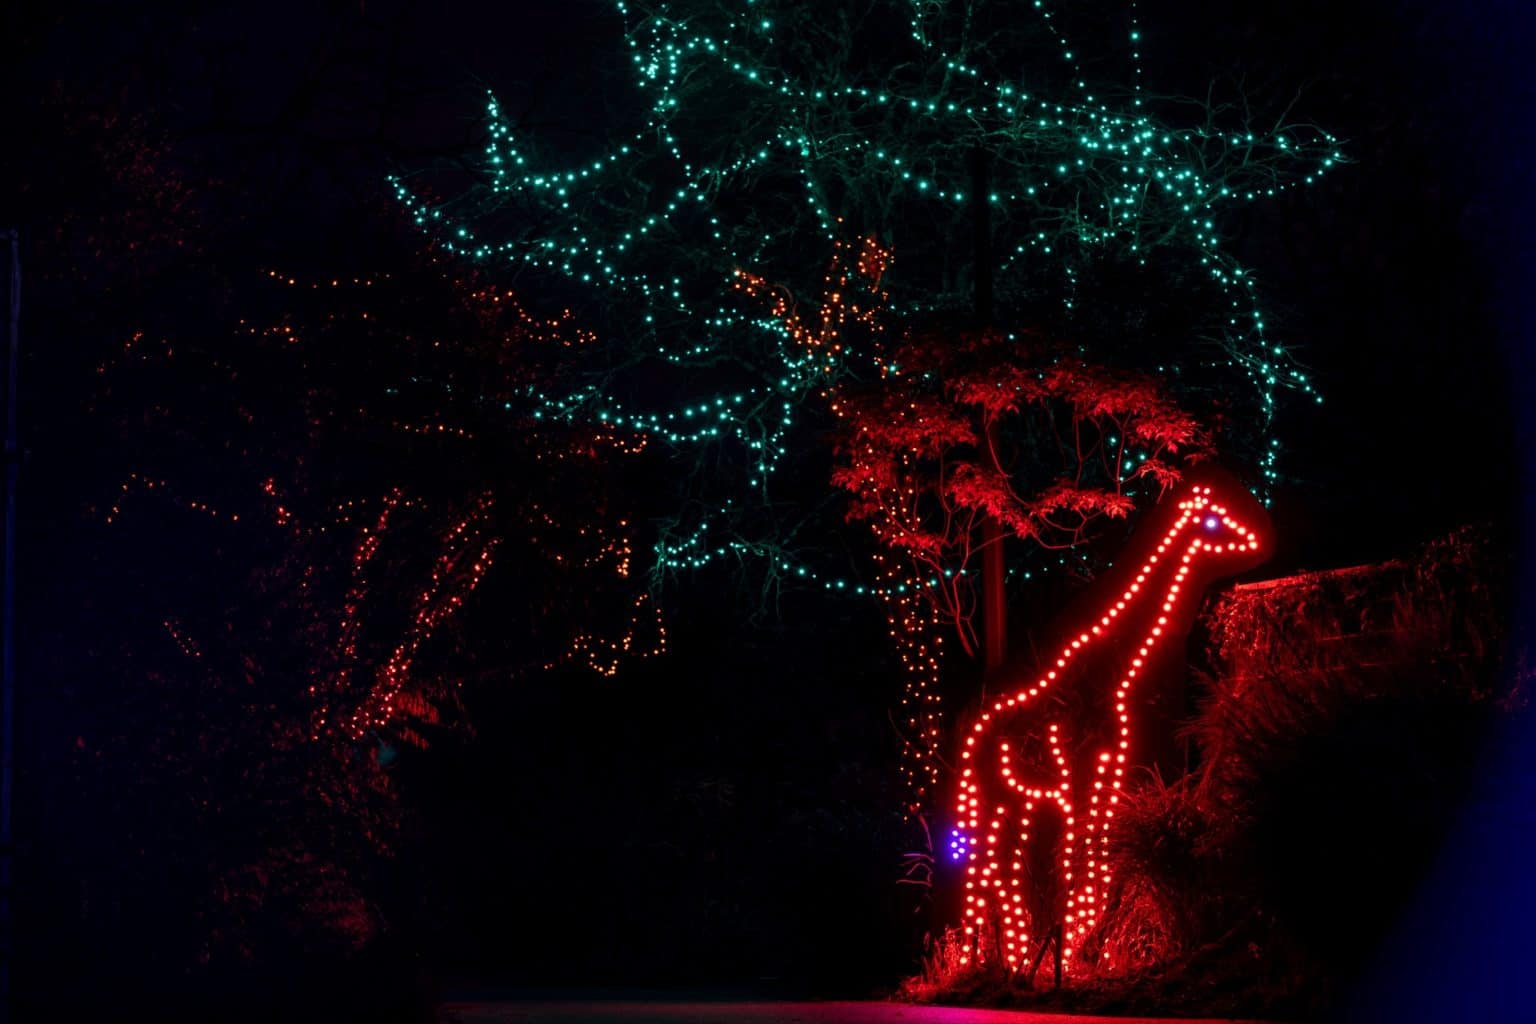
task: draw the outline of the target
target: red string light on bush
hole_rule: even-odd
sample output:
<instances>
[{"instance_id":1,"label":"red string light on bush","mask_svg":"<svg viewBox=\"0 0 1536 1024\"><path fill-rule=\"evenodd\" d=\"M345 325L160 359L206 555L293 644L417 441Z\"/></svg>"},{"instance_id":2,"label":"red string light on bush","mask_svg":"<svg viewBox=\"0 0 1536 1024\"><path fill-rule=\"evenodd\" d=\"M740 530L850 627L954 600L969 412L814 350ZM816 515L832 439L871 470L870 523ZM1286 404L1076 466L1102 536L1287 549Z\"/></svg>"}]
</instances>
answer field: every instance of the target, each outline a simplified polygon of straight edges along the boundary
<instances>
[{"instance_id":1,"label":"red string light on bush","mask_svg":"<svg viewBox=\"0 0 1536 1024\"><path fill-rule=\"evenodd\" d=\"M1175 520L1126 582L1059 650L1042 675L984 708L964 739L955 802L956 826L950 842L951 857L963 864L965 961L998 958L1010 972L1027 966L1027 958L1056 936L1064 962L1087 950L1100 963L1108 962L1115 952L1094 941L1113 879L1108 865L1109 839L1127 770L1141 751L1137 749L1135 684L1146 675L1154 655L1182 637L1204 580L1254 565L1263 540L1255 528L1232 514L1207 485L1194 485L1177 504Z\"/></svg>"}]
</instances>

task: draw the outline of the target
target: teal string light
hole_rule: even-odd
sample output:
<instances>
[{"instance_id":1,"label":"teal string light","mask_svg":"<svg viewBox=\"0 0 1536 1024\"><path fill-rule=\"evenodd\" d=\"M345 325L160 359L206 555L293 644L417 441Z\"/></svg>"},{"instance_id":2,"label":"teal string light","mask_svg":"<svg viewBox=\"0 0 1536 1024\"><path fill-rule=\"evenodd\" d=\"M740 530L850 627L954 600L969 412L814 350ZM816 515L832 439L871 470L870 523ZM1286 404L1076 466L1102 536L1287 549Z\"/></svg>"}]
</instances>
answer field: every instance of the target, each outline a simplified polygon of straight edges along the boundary
<instances>
[{"instance_id":1,"label":"teal string light","mask_svg":"<svg viewBox=\"0 0 1536 1024\"><path fill-rule=\"evenodd\" d=\"M720 482L719 506L766 498L771 479L798 442L802 415L841 374L867 367L872 354L849 349L831 363L807 353L731 290L733 275L743 267L806 294L830 251L857 231L896 239L898 268L890 277L891 309L899 319L968 308L970 295L932 273L933 256L964 237L975 195L965 154L978 147L992 156L988 190L999 294L1055 291L1067 322L1082 313L1080 281L1091 266L1114 260L1177 262L1219 295L1201 332L1213 343L1170 372L1213 380L1247 397L1244 423L1255 469L1266 486L1279 478L1275 418L1287 393L1321 401L1295 354L1268 334L1258 282L1225 248L1221 223L1233 210L1316 181L1344 160L1335 137L1304 122L1217 125L1210 117L1183 124L1148 99L1142 79L1142 29L1132 3L1128 36L1107 45L1126 59L1124 79L1094 83L1058 12L1039 0L1020 11L998 51L979 48L962 27L979 4L902 0L875 5L873 16L905 27L847 60L814 59L834 49L818 27L825 6L802 2L640 3L616 0L630 72L643 109L637 123L592 159L553 162L492 95L486 103L486 139L476 186L446 201L428 200L414 177L391 179L403 208L444 250L470 259L548 275L606 311L607 360L592 367L591 381L560 392L530 390L526 397L539 416L601 423L683 449L718 452L741 469ZM649 363L677 370L674 400L649 407L619 399L612 385L619 372ZM737 550L658 545L658 568L693 568ZM1023 79L999 73L1003 66L1025 68Z\"/></svg>"}]
</instances>

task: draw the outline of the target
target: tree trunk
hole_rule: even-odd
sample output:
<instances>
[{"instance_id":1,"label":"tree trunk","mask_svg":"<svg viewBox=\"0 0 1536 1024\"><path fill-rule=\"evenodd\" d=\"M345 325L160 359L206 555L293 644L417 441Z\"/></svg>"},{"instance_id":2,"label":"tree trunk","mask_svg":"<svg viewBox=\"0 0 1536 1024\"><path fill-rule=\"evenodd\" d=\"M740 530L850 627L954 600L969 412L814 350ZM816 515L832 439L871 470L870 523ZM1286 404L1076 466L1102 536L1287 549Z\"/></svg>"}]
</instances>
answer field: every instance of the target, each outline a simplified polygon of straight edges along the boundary
<instances>
[{"instance_id":1,"label":"tree trunk","mask_svg":"<svg viewBox=\"0 0 1536 1024\"><path fill-rule=\"evenodd\" d=\"M999 668L1006 658L1007 638L1006 595L1004 585L1004 531L995 518L988 515L983 521L981 528L982 562L981 610L984 670L989 674ZM993 317L993 272L990 239L989 180L986 151L978 146L972 152L972 198L974 254L974 309L978 330L989 330ZM995 425L988 425L988 441L996 447Z\"/></svg>"}]
</instances>

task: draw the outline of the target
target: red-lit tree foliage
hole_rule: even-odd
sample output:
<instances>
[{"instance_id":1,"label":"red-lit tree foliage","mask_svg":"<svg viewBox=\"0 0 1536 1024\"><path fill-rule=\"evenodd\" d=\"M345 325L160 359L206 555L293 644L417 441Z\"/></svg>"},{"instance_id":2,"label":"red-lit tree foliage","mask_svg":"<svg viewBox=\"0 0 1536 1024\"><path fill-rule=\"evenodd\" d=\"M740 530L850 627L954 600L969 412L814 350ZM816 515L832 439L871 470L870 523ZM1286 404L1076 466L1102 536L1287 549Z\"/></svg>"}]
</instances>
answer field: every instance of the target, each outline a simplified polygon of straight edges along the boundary
<instances>
[{"instance_id":1,"label":"red-lit tree foliage","mask_svg":"<svg viewBox=\"0 0 1536 1024\"><path fill-rule=\"evenodd\" d=\"M1064 550L1085 542L1100 519L1124 519L1135 507L1135 496L1156 495L1177 479L1181 463L1210 451L1206 432L1151 378L1092 365L1032 337L993 331L927 331L906 337L886 354L880 386L840 398L835 407L846 424L836 443L840 459L833 481L851 495L849 518L867 522L884 548L903 554L915 579L932 581L926 589L970 656L976 654L972 582L981 546L981 520L991 516L1015 537L1048 550Z\"/></svg>"},{"instance_id":2,"label":"red-lit tree foliage","mask_svg":"<svg viewBox=\"0 0 1536 1024\"><path fill-rule=\"evenodd\" d=\"M207 198L199 194L188 174L170 158L171 142L151 117L115 106L104 108L55 87L36 111L53 126L65 126L63 137L52 140L63 150L57 156L98 169L104 181L91 183L100 190L66 205L55 203L51 191L71 186L70 177L21 176L21 203L59 208L59 216L40 226L45 233L32 241L54 254L43 266L29 266L29 276L66 273L101 290L101 297L115 303L131 302L136 288L154 290L206 254Z\"/></svg>"},{"instance_id":3,"label":"red-lit tree foliage","mask_svg":"<svg viewBox=\"0 0 1536 1024\"><path fill-rule=\"evenodd\" d=\"M665 631L650 595L631 576L632 512L620 484L646 447L594 428L539 421L516 410L516 398L534 381L557 376L569 350L591 341L569 314L535 318L505 290L447 273L431 260L409 256L387 274L316 279L269 271L245 289L259 311L211 338L136 331L98 369L94 415L121 423L136 440L132 465L98 510L98 524L167 577L194 581L208 601L180 586L146 603L135 619L153 615L159 641L127 635L111 671L127 681L113 698L124 714L80 735L80 768L127 807L156 806L156 825L132 823L146 853L188 861L203 888L186 894L201 922L183 951L213 966L288 960L301 948L355 954L388 927L376 882L399 843L405 812L394 777L401 751L426 747L448 730L469 728L466 682L527 684L536 674L564 667L606 675L665 646ZM480 614L473 597L494 589L495 622Z\"/></svg>"},{"instance_id":4,"label":"red-lit tree foliage","mask_svg":"<svg viewBox=\"0 0 1536 1024\"><path fill-rule=\"evenodd\" d=\"M892 255L867 238L854 247L838 244L815 313L802 318L792 296L749 273L737 273L738 288L769 301L775 319L806 355L827 361L828 383L823 392L835 417L833 483L848 495L847 519L867 524L876 540L877 586L905 676L902 727L913 810L921 810L939 778L945 732L937 686L945 634L955 636L968 657L978 653L975 626L977 564L984 545L982 523L989 517L1034 551L1060 551L1083 545L1104 520L1123 519L1178 480L1182 468L1213 450L1209 432L1152 376L1095 365L1063 344L1026 333L935 326L888 332L882 283ZM878 355L866 382L851 374L834 374L852 334Z\"/></svg>"},{"instance_id":5,"label":"red-lit tree foliage","mask_svg":"<svg viewBox=\"0 0 1536 1024\"><path fill-rule=\"evenodd\" d=\"M442 639L490 564L495 542L485 536L489 498L442 522L397 492L384 496L378 511L311 526L273 498L264 523L226 514L227 527L281 534L276 564L255 568L216 616L195 608L163 620L164 651L129 651L130 665L145 672L137 699L123 706L152 708L152 718L128 732L81 737L81 755L97 765L132 766L120 789L130 805L155 805L176 827L177 853L185 859L196 850L206 861L185 860L188 878L208 887L190 895L198 905L197 959L216 966L287 958L286 943L319 953L356 954L386 926L373 890L379 870L400 839L401 807L389 769L395 743L421 743L457 703L457 676L445 670L455 645ZM352 550L350 560L331 559L339 541Z\"/></svg>"},{"instance_id":6,"label":"red-lit tree foliage","mask_svg":"<svg viewBox=\"0 0 1536 1024\"><path fill-rule=\"evenodd\" d=\"M19 108L38 142L35 160L11 162L27 286L21 416L29 450L22 510L27 547L22 680L26 788L20 925L35 965L56 962L117 996L138 985L180 995L225 968L263 978L379 955L418 891L392 878L414 823L406 789L422 748L468 731L476 690L562 684L612 672L666 643L659 610L631 568L647 443L591 425L535 419L520 400L531 385L560 386L564 365L594 337L555 302L535 316L505 288L419 253L420 236L398 232L397 211L356 201L375 192L380 155L373 145L287 134L311 98L283 104L259 130L225 121L216 107L164 116L140 115L153 88L102 65L98 87ZM315 169L317 148L364 182L349 196ZM51 1002L53 979L35 982Z\"/></svg>"}]
</instances>

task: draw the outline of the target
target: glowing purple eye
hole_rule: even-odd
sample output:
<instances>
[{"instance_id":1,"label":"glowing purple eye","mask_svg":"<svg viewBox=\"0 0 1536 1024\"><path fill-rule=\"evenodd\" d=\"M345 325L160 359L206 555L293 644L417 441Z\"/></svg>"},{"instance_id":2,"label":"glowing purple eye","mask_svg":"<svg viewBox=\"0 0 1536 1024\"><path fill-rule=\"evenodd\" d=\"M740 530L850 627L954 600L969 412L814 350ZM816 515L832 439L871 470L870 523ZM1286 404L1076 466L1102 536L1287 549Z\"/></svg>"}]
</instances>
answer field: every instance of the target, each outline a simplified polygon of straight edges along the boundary
<instances>
[{"instance_id":1,"label":"glowing purple eye","mask_svg":"<svg viewBox=\"0 0 1536 1024\"><path fill-rule=\"evenodd\" d=\"M1209 531L1213 531L1217 529L1220 524L1220 520L1213 516L1207 518L1204 522L1204 527Z\"/></svg>"}]
</instances>

